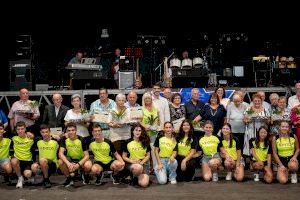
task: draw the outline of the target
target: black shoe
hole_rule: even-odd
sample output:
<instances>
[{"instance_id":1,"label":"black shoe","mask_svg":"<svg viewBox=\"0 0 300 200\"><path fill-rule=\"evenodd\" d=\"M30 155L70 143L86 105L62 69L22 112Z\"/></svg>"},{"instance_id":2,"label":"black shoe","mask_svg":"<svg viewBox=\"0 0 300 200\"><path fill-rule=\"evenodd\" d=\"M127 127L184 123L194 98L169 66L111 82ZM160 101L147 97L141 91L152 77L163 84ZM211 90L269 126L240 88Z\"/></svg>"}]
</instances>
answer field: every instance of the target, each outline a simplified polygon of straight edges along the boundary
<instances>
[{"instance_id":1,"label":"black shoe","mask_svg":"<svg viewBox=\"0 0 300 200\"><path fill-rule=\"evenodd\" d=\"M89 182L90 178L89 175L82 175L82 183L85 185L89 184L90 180Z\"/></svg>"},{"instance_id":2,"label":"black shoe","mask_svg":"<svg viewBox=\"0 0 300 200\"><path fill-rule=\"evenodd\" d=\"M120 180L118 176L116 175L111 174L111 179L113 180L113 184L114 184L117 185L115 184L120 184Z\"/></svg>"},{"instance_id":3,"label":"black shoe","mask_svg":"<svg viewBox=\"0 0 300 200\"><path fill-rule=\"evenodd\" d=\"M51 181L50 183L49 179L45 179L44 182L44 187L47 188L51 188Z\"/></svg>"},{"instance_id":4,"label":"black shoe","mask_svg":"<svg viewBox=\"0 0 300 200\"><path fill-rule=\"evenodd\" d=\"M65 183L62 184L66 187L70 187L68 186L74 185L74 181L73 181L72 177L69 176L69 178L68 176L66 180Z\"/></svg>"},{"instance_id":5,"label":"black shoe","mask_svg":"<svg viewBox=\"0 0 300 200\"><path fill-rule=\"evenodd\" d=\"M102 172L98 175L97 175L95 183L95 185L101 185L102 184L102 180L104 175Z\"/></svg>"}]
</instances>

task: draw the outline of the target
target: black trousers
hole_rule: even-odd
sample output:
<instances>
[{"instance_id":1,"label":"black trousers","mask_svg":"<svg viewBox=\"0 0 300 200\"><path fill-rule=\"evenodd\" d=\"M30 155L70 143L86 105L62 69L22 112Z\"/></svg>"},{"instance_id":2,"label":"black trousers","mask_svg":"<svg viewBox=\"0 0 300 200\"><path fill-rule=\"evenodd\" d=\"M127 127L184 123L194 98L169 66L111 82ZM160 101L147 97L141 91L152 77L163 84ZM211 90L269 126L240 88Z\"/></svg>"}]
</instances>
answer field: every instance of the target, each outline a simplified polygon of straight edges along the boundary
<instances>
[{"instance_id":1,"label":"black trousers","mask_svg":"<svg viewBox=\"0 0 300 200\"><path fill-rule=\"evenodd\" d=\"M177 172L177 180L178 182L187 181L192 181L193 177L195 173L195 170L196 160L194 159L189 160L186 165L186 170L184 171L181 170L181 163L182 161L185 157L178 155L176 157L178 163Z\"/></svg>"}]
</instances>

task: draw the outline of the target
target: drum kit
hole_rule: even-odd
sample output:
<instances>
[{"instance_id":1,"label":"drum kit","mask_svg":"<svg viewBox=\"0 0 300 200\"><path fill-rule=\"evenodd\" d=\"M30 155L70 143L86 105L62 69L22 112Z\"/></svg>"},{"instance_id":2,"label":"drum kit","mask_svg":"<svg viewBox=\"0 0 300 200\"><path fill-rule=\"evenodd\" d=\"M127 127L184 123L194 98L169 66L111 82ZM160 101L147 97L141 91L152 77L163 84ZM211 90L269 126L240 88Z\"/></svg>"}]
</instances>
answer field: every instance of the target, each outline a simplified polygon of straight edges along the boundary
<instances>
[{"instance_id":1,"label":"drum kit","mask_svg":"<svg viewBox=\"0 0 300 200\"><path fill-rule=\"evenodd\" d=\"M197 56L192 59L188 58L185 58L181 60L179 58L175 57L173 57L170 61L170 68L181 69L191 69L196 68L194 69L201 68L207 68L207 62L205 58L205 56Z\"/></svg>"}]
</instances>

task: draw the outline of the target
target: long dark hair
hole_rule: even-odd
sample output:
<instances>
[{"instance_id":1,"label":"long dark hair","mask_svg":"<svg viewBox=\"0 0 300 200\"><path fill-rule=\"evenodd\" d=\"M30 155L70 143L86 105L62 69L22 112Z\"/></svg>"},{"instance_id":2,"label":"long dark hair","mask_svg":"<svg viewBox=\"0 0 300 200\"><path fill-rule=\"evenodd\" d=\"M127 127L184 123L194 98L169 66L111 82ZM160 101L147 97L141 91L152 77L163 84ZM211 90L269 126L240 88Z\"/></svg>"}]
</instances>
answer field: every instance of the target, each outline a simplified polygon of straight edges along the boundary
<instances>
[{"instance_id":1,"label":"long dark hair","mask_svg":"<svg viewBox=\"0 0 300 200\"><path fill-rule=\"evenodd\" d=\"M270 143L269 138L270 135L268 131L268 127L264 125L263 125L257 130L256 135L255 143L256 147L257 148L261 147L259 145L260 139L259 134L260 130L265 129L267 132L267 136L264 141L264 146L263 150L264 149L268 148Z\"/></svg>"},{"instance_id":2,"label":"long dark hair","mask_svg":"<svg viewBox=\"0 0 300 200\"><path fill-rule=\"evenodd\" d=\"M141 128L141 134L139 138L139 140L142 144L143 148L145 148L149 146L150 144L150 140L149 136L148 136L146 131L144 127L139 123L135 123L135 125L134 123L131 129L131 138L135 137L134 136L133 131L136 129L134 128L139 128L137 127Z\"/></svg>"},{"instance_id":3,"label":"long dark hair","mask_svg":"<svg viewBox=\"0 0 300 200\"><path fill-rule=\"evenodd\" d=\"M194 129L192 123L188 120L186 119L181 123L179 131L177 138L177 142L178 141L182 140L185 136L185 132L183 130L183 125L184 123L188 123L190 127L190 129L188 133L188 138L186 142L186 145L188 145L192 142L193 132L194 134Z\"/></svg>"},{"instance_id":4,"label":"long dark hair","mask_svg":"<svg viewBox=\"0 0 300 200\"><path fill-rule=\"evenodd\" d=\"M224 123L222 127L223 129L224 126L228 126L230 130L230 139L228 140L230 140L229 144L229 148L232 148L233 139L232 130L231 132L232 129L230 124L228 123ZM222 132L222 137L224 140L223 134Z\"/></svg>"}]
</instances>

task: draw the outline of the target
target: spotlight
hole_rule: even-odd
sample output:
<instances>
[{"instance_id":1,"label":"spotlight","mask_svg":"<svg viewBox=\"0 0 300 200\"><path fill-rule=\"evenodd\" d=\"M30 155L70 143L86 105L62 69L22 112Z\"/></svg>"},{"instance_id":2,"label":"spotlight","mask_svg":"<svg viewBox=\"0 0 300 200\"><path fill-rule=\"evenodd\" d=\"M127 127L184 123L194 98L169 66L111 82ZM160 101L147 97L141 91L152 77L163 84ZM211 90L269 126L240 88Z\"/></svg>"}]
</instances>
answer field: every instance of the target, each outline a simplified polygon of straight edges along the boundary
<instances>
[{"instance_id":1,"label":"spotlight","mask_svg":"<svg viewBox=\"0 0 300 200\"><path fill-rule=\"evenodd\" d=\"M158 44L158 40L156 40L158 39L154 40L154 44Z\"/></svg>"},{"instance_id":2,"label":"spotlight","mask_svg":"<svg viewBox=\"0 0 300 200\"><path fill-rule=\"evenodd\" d=\"M231 39L228 35L226 39L228 43L229 41L230 43Z\"/></svg>"},{"instance_id":3,"label":"spotlight","mask_svg":"<svg viewBox=\"0 0 300 200\"><path fill-rule=\"evenodd\" d=\"M148 44L149 42L148 38L147 40L146 38L145 43Z\"/></svg>"},{"instance_id":4,"label":"spotlight","mask_svg":"<svg viewBox=\"0 0 300 200\"><path fill-rule=\"evenodd\" d=\"M161 41L162 45L166 44L165 43L165 40L163 38Z\"/></svg>"}]
</instances>

